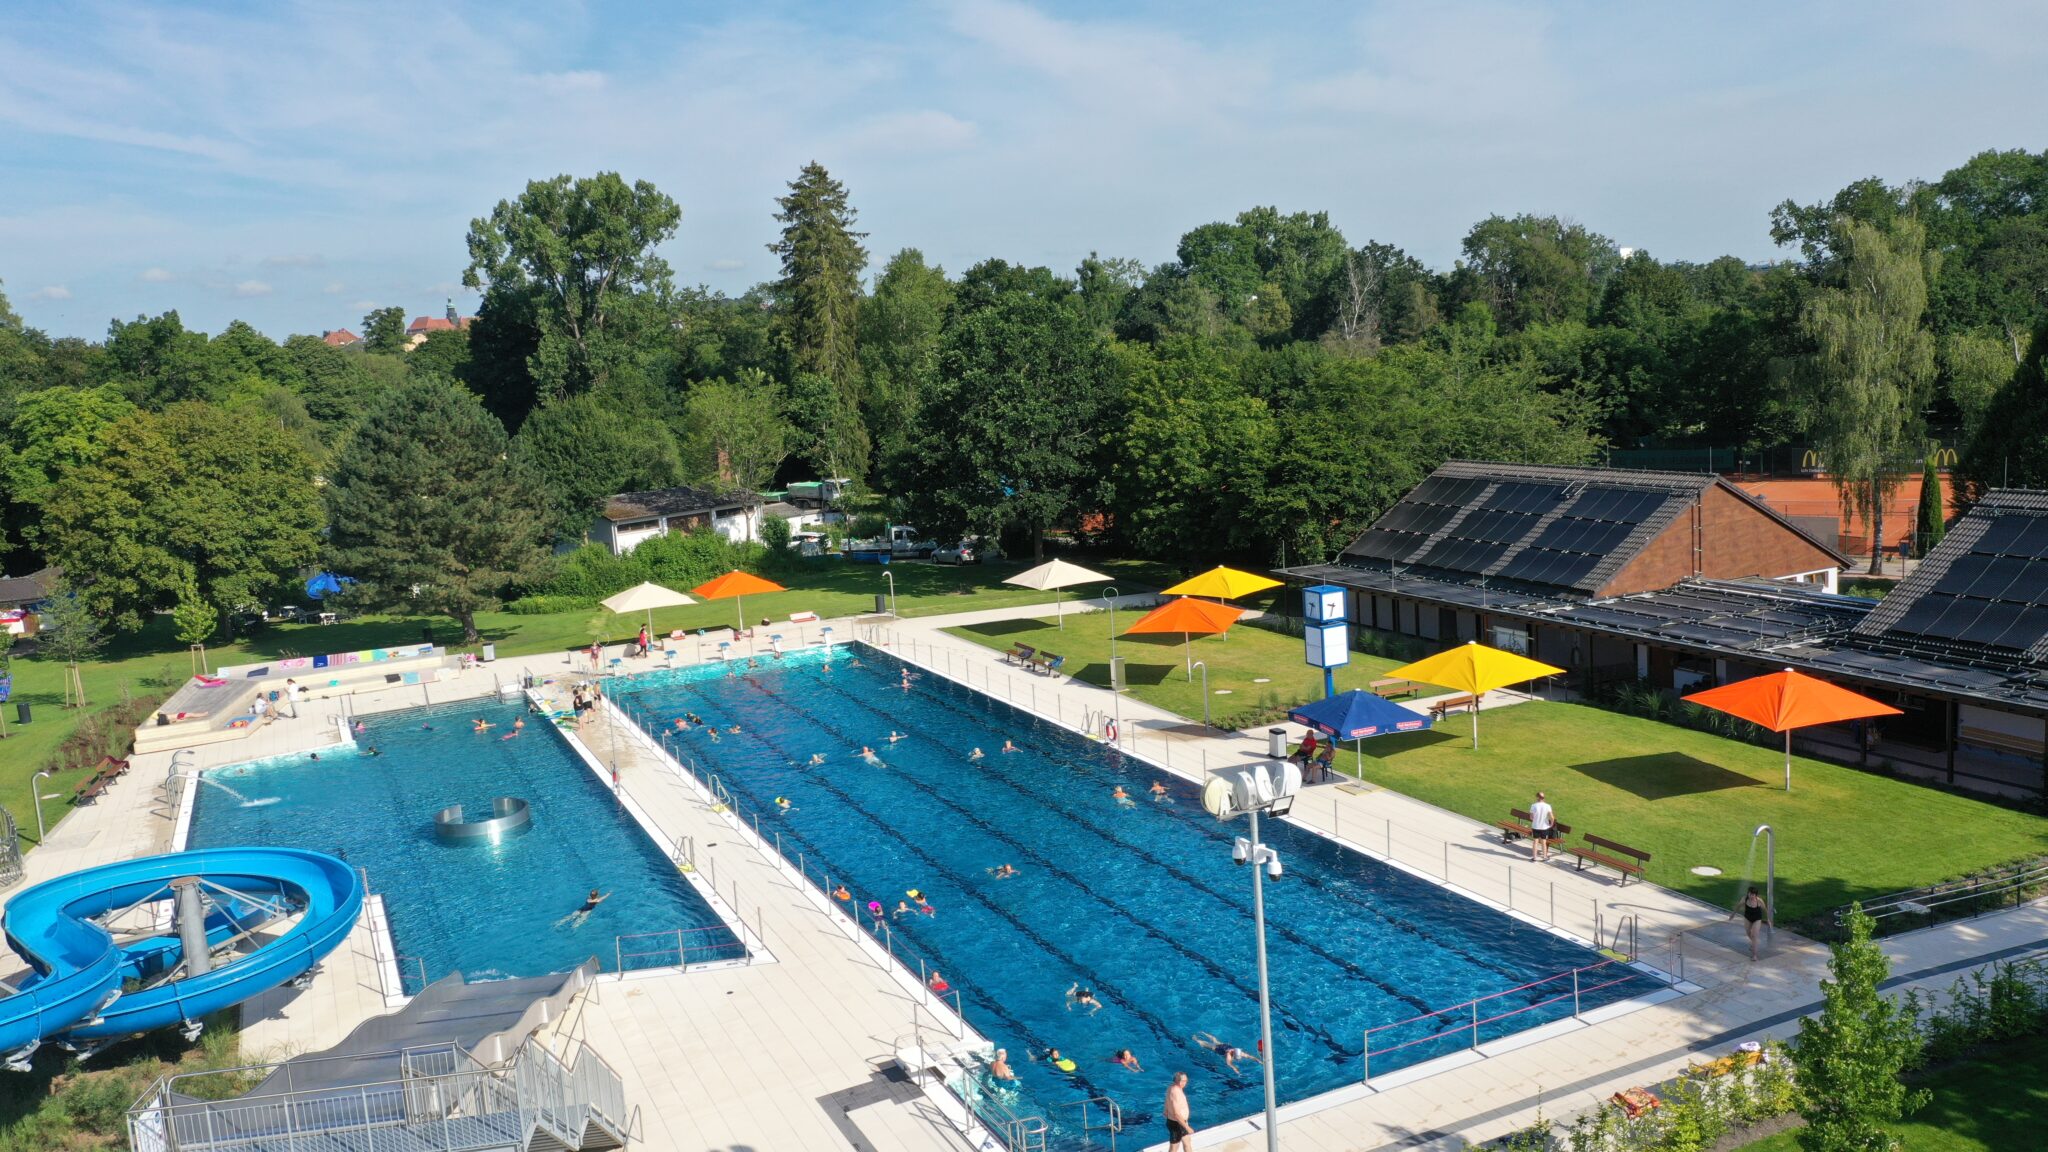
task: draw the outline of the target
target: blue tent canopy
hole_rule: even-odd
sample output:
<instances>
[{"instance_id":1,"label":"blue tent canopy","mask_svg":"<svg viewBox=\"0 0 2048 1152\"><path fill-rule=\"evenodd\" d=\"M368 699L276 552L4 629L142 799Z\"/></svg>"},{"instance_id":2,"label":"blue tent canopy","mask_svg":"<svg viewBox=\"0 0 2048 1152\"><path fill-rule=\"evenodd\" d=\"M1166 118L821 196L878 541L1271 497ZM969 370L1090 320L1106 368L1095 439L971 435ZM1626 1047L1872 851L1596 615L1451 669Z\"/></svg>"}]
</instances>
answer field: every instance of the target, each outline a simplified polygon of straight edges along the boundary
<instances>
[{"instance_id":1,"label":"blue tent canopy","mask_svg":"<svg viewBox=\"0 0 2048 1152\"><path fill-rule=\"evenodd\" d=\"M1331 697L1310 702L1290 710L1289 719L1336 739L1351 740L1386 734L1427 730L1433 725L1430 717L1368 692L1354 689Z\"/></svg>"},{"instance_id":2,"label":"blue tent canopy","mask_svg":"<svg viewBox=\"0 0 2048 1152\"><path fill-rule=\"evenodd\" d=\"M307 580L304 593L311 599L320 600L328 596L342 591L344 585L355 583L353 578L337 576L330 572L322 572Z\"/></svg>"}]
</instances>

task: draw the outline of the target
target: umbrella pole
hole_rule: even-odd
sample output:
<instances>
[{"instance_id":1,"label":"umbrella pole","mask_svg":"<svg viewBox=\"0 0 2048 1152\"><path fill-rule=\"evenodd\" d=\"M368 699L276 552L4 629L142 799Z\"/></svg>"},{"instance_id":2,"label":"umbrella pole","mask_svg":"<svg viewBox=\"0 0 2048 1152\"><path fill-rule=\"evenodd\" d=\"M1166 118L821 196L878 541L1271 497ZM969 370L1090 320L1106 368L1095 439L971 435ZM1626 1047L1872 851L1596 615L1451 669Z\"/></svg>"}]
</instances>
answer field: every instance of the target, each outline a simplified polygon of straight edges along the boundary
<instances>
[{"instance_id":1,"label":"umbrella pole","mask_svg":"<svg viewBox=\"0 0 2048 1152\"><path fill-rule=\"evenodd\" d=\"M743 597L736 597L737 622L736 629L736 633L745 629L745 616L743 606Z\"/></svg>"},{"instance_id":2,"label":"umbrella pole","mask_svg":"<svg viewBox=\"0 0 2048 1152\"><path fill-rule=\"evenodd\" d=\"M1362 738L1354 738L1355 760L1355 771L1358 778L1361 782L1363 778L1362 761Z\"/></svg>"},{"instance_id":3,"label":"umbrella pole","mask_svg":"<svg viewBox=\"0 0 2048 1152\"><path fill-rule=\"evenodd\" d=\"M1472 746L1476 750L1479 746L1478 723L1478 717L1480 698L1480 694L1474 692L1471 713L1471 724Z\"/></svg>"},{"instance_id":4,"label":"umbrella pole","mask_svg":"<svg viewBox=\"0 0 2048 1152\"><path fill-rule=\"evenodd\" d=\"M1063 631L1064 625L1063 609L1064 603L1064 590L1060 589L1056 591L1056 612L1059 629Z\"/></svg>"},{"instance_id":5,"label":"umbrella pole","mask_svg":"<svg viewBox=\"0 0 2048 1152\"><path fill-rule=\"evenodd\" d=\"M1791 728L1786 728L1785 733L1785 789L1789 794L1791 789Z\"/></svg>"},{"instance_id":6,"label":"umbrella pole","mask_svg":"<svg viewBox=\"0 0 2048 1152\"><path fill-rule=\"evenodd\" d=\"M1194 678L1192 672L1191 641L1191 634L1184 632L1184 651L1187 662L1187 677L1191 684Z\"/></svg>"}]
</instances>

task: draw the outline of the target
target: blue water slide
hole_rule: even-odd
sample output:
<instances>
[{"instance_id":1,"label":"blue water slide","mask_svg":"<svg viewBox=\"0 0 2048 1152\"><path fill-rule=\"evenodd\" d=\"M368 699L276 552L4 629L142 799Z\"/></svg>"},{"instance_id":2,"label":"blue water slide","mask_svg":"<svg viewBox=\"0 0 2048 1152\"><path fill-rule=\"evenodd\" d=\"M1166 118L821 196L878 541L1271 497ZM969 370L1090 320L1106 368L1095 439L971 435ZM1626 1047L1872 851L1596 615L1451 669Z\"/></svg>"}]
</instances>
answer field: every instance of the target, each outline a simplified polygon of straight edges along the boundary
<instances>
[{"instance_id":1,"label":"blue water slide","mask_svg":"<svg viewBox=\"0 0 2048 1152\"><path fill-rule=\"evenodd\" d=\"M221 848L155 856L86 869L24 889L9 901L0 922L8 945L34 969L13 995L0 999L0 1051L13 1052L52 1036L86 1044L194 1021L283 984L308 971L347 937L360 913L364 894L358 874L345 862L322 853L282 848ZM224 957L207 973L122 993L123 980L144 980L172 969L180 957L175 929L122 946L91 917L171 896L171 880L199 876L215 899L206 923L208 938L217 944L269 920L278 911L264 902L279 901L301 914L290 930L250 952Z\"/></svg>"}]
</instances>

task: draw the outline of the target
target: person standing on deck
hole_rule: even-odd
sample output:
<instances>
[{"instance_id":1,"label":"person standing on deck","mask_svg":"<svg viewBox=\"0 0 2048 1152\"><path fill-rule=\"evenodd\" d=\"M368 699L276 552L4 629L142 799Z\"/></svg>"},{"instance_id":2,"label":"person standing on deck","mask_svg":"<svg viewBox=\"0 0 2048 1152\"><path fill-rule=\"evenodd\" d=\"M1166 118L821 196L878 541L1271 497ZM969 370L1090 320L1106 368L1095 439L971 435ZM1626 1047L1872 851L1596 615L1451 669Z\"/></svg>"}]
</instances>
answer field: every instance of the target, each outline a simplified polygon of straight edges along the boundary
<instances>
[{"instance_id":1,"label":"person standing on deck","mask_svg":"<svg viewBox=\"0 0 2048 1152\"><path fill-rule=\"evenodd\" d=\"M1165 1096L1163 1113L1169 1136L1167 1146L1168 1152L1193 1152L1191 1114L1185 1091L1188 1075L1184 1072L1175 1072Z\"/></svg>"},{"instance_id":2,"label":"person standing on deck","mask_svg":"<svg viewBox=\"0 0 2048 1152\"><path fill-rule=\"evenodd\" d=\"M1540 790L1530 808L1532 861L1547 861L1552 841L1556 838L1554 810Z\"/></svg>"}]
</instances>

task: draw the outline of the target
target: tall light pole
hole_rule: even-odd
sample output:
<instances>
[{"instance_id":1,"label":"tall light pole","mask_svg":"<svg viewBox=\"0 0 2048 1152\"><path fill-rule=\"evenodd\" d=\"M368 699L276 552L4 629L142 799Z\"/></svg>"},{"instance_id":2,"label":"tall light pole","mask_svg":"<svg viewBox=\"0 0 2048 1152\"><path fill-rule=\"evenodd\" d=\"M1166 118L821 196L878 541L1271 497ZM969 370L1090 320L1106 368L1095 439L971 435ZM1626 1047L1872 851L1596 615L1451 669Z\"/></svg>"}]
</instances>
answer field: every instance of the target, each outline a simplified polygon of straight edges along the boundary
<instances>
[{"instance_id":1,"label":"tall light pole","mask_svg":"<svg viewBox=\"0 0 2048 1152\"><path fill-rule=\"evenodd\" d=\"M1264 1075L1266 1144L1269 1152L1278 1152L1275 1053L1272 1040L1270 995L1262 883L1269 877L1277 881L1284 875L1278 852L1261 844L1257 818L1262 810L1275 817L1287 815L1301 786L1301 769L1290 762L1276 761L1221 770L1203 787L1204 808L1223 820L1241 813L1248 817L1248 836L1234 840L1233 862L1252 865L1256 953L1260 1015L1259 1055Z\"/></svg>"}]
</instances>

